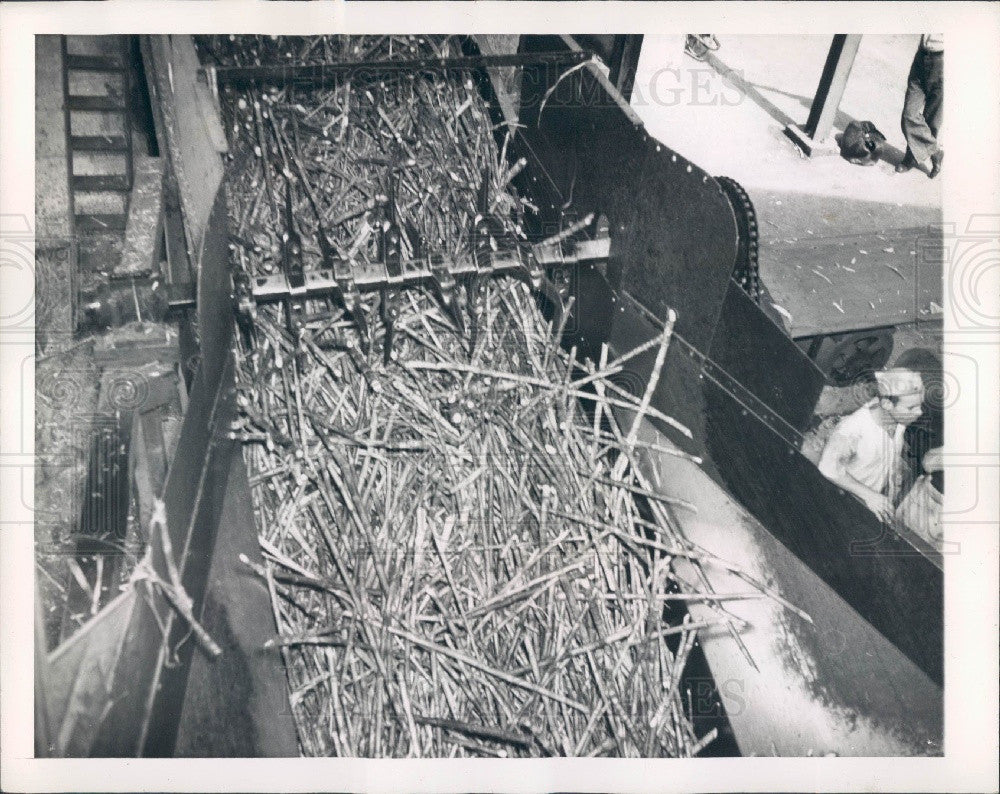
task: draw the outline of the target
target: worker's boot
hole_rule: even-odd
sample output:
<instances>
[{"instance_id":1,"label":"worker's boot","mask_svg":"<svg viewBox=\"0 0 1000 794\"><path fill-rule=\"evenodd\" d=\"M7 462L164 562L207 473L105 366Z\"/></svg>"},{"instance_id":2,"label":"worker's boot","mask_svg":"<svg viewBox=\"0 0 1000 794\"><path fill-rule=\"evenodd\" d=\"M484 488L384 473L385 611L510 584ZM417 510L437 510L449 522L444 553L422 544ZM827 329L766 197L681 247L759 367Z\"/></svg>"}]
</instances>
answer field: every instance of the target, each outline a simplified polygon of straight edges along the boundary
<instances>
[{"instance_id":1,"label":"worker's boot","mask_svg":"<svg viewBox=\"0 0 1000 794\"><path fill-rule=\"evenodd\" d=\"M931 156L931 167L929 173L929 177L933 179L940 173L943 159L943 150L939 150Z\"/></svg>"},{"instance_id":2,"label":"worker's boot","mask_svg":"<svg viewBox=\"0 0 1000 794\"><path fill-rule=\"evenodd\" d=\"M908 147L902 161L894 167L895 173L906 173L917 165L916 161Z\"/></svg>"}]
</instances>

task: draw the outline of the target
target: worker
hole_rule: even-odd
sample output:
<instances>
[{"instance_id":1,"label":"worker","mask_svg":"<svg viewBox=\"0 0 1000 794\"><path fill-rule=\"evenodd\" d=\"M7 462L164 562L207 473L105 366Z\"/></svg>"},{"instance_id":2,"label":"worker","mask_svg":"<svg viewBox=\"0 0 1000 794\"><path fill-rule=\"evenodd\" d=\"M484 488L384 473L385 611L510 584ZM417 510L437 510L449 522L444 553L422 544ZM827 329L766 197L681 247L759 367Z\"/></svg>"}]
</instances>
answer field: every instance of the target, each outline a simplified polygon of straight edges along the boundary
<instances>
[{"instance_id":1,"label":"worker","mask_svg":"<svg viewBox=\"0 0 1000 794\"><path fill-rule=\"evenodd\" d=\"M922 456L923 473L917 478L900 503L896 511L897 523L920 537L939 550L943 550L944 533L943 522L943 492L936 486L935 479L943 474L943 447L935 447Z\"/></svg>"},{"instance_id":2,"label":"worker","mask_svg":"<svg viewBox=\"0 0 1000 794\"><path fill-rule=\"evenodd\" d=\"M904 436L903 498L896 511L897 523L940 549L943 533L942 511L944 488L944 468L942 460L944 399L946 394L942 363L936 354L924 348L911 348L900 355L893 366L906 368L920 373L925 394L921 417L906 429Z\"/></svg>"},{"instance_id":3,"label":"worker","mask_svg":"<svg viewBox=\"0 0 1000 794\"><path fill-rule=\"evenodd\" d=\"M933 472L933 485L937 491L943 493L943 470L929 468L923 459L929 451L944 444L943 424L946 387L941 359L929 349L916 347L906 350L896 360L893 366L897 368L905 368L920 374L924 390L924 400L921 416L906 429L904 436L904 478L903 487L904 491L926 472Z\"/></svg>"},{"instance_id":4,"label":"worker","mask_svg":"<svg viewBox=\"0 0 1000 794\"><path fill-rule=\"evenodd\" d=\"M841 420L828 439L819 462L819 470L830 480L859 499L883 521L891 522L894 514L894 503L901 483L903 437L907 427L921 415L924 392L921 374L905 368L895 368L875 373L878 395Z\"/></svg>"},{"instance_id":5,"label":"worker","mask_svg":"<svg viewBox=\"0 0 1000 794\"><path fill-rule=\"evenodd\" d=\"M925 171L931 179L940 173L943 156L943 150L938 141L938 134L942 123L943 105L943 34L923 34L910 69L901 121L901 126L907 145L903 161L894 168L897 173L903 173L916 166Z\"/></svg>"}]
</instances>

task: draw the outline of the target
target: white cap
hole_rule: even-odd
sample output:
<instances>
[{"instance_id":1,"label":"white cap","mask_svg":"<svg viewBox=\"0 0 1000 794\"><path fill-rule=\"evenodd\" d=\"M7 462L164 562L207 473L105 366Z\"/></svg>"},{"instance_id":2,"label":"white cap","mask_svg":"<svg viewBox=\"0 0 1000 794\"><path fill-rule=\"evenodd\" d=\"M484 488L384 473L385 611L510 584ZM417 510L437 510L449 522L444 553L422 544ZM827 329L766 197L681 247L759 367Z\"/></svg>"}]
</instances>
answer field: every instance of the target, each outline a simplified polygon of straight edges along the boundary
<instances>
[{"instance_id":1,"label":"white cap","mask_svg":"<svg viewBox=\"0 0 1000 794\"><path fill-rule=\"evenodd\" d=\"M903 368L894 368L875 373L878 386L879 397L899 397L914 394L922 394L924 390L922 379L919 373Z\"/></svg>"}]
</instances>

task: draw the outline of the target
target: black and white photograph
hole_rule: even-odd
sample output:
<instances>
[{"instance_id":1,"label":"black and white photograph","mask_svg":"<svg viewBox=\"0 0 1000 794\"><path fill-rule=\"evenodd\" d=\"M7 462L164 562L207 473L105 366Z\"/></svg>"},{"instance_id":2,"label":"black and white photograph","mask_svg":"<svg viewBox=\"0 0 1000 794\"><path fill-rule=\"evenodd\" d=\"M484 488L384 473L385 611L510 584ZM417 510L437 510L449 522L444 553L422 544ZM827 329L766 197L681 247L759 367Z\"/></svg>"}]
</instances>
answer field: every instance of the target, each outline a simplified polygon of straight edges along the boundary
<instances>
[{"instance_id":1,"label":"black and white photograph","mask_svg":"<svg viewBox=\"0 0 1000 794\"><path fill-rule=\"evenodd\" d=\"M536 28L506 18L513 32L450 32L411 3L382 29L332 14L254 26L233 13L160 26L126 13L117 25L66 25L53 13L22 38L4 29L34 81L1 127L35 172L16 204L3 184L4 378L23 392L17 409L4 408L4 604L19 614L18 666L5 658L5 732L12 730L11 681L26 708L4 757L25 791L108 783L38 772L31 758L57 764L173 761L143 785L321 790L796 790L948 786L960 761L973 789L995 773L1000 208L996 204L996 77L974 84L1000 44L1000 13L984 4L955 4L978 28L969 43L941 13L859 34L796 12L794 29L695 14L612 33L573 33L573 13ZM353 777L295 777L307 759L367 759ZM586 775L595 759L694 764L671 782L672 766L627 766L634 778ZM437 778L367 777L401 760L434 761ZM524 759L561 759L568 774L533 777ZM284 759L261 778L234 759ZM773 782L769 761L813 763ZM484 768L503 770L464 782L448 770ZM327 4L265 3L261 15ZM685 33L677 22L701 22L716 33ZM977 134L983 159L969 166Z\"/></svg>"}]
</instances>

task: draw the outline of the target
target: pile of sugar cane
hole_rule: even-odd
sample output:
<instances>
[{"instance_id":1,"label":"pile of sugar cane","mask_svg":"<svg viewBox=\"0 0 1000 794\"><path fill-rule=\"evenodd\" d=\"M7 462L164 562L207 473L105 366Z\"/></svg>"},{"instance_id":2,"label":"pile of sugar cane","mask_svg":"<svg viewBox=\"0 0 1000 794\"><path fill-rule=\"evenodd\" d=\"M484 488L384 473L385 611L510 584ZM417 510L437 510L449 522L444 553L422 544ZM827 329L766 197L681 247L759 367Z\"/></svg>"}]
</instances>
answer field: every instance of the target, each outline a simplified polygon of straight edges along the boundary
<instances>
[{"instance_id":1,"label":"pile of sugar cane","mask_svg":"<svg viewBox=\"0 0 1000 794\"><path fill-rule=\"evenodd\" d=\"M491 118L471 75L420 73L391 70L346 76L333 87L315 88L263 86L259 91L224 90L222 98L230 142L232 242L242 268L255 275L272 272L280 266L285 179L294 182L295 221L307 254L319 255L316 240L317 212L341 254L366 263L376 259L376 226L393 182L396 208L401 221L404 255L413 252L417 235L435 252L452 254L469 250L477 196L485 178L491 185L491 211L502 215L506 234L522 236L520 222L525 211L536 211L530 201L515 198L505 188L524 164L502 168L505 152L498 155ZM324 49L351 54L350 61L371 53L411 58L416 54L444 57L462 54L456 43L426 37L376 37L377 42L341 42L338 37L318 37L336 42ZM288 54L323 51L310 39L295 38L295 45L264 37L250 37L254 64L275 48ZM410 48L390 47L399 38ZM233 60L245 64L247 56Z\"/></svg>"},{"instance_id":2,"label":"pile of sugar cane","mask_svg":"<svg viewBox=\"0 0 1000 794\"><path fill-rule=\"evenodd\" d=\"M693 556L635 464L637 423L619 426L612 411L623 406L648 415L650 390L636 397L616 384L617 364L581 362L558 346L559 329L546 322L527 287L510 278L489 284L475 349L424 289L403 293L392 361L383 365L379 324L371 351L362 352L356 329L336 312L292 335L278 307L260 307L253 336L241 338L237 359L241 428L265 566L246 559L270 589L303 754L355 756L689 756L713 738L695 736L680 688L682 672L699 625L664 623L664 604L686 597L671 574L671 556ZM397 75L392 80L292 95L289 89L225 94L234 160L228 183L235 265L256 276L278 266L285 182L296 185L297 217L309 267L319 258L303 180L310 180L337 246L360 260L370 257L387 168L376 159L402 161L396 201L403 222L443 250L466 252L475 196L484 172L491 182L491 211L512 240L520 235L519 216L529 206L508 187L507 170L471 80ZM664 335L650 343L663 362L670 322Z\"/></svg>"},{"instance_id":3,"label":"pile of sugar cane","mask_svg":"<svg viewBox=\"0 0 1000 794\"><path fill-rule=\"evenodd\" d=\"M304 754L368 756L541 755L684 756L698 743L684 714L679 681L696 625L664 626L663 606L676 592L665 550L683 548L661 508L643 519L633 496L646 492L629 462L634 451L610 415L608 403L628 401L607 377L596 377L598 413L592 419L581 410L577 395L587 387L554 341L523 284L499 281L489 291L483 342L471 358L437 306L426 295L409 293L399 365L381 373L381 388L375 391L349 354L305 344L296 349L279 325L262 318L257 358L282 371L266 385L248 375L240 396L250 431L264 435L245 447L267 569L260 569L271 589ZM680 633L680 651L672 654L664 638Z\"/></svg>"}]
</instances>

